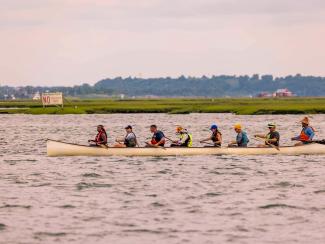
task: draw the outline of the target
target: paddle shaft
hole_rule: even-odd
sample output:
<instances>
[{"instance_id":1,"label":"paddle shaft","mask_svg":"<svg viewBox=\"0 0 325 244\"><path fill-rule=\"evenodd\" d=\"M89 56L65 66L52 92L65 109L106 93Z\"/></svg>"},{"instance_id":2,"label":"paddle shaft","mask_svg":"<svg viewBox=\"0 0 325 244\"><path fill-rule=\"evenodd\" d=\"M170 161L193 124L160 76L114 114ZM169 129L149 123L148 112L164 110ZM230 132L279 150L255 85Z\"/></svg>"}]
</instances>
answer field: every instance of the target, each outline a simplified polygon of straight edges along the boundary
<instances>
[{"instance_id":1,"label":"paddle shaft","mask_svg":"<svg viewBox=\"0 0 325 244\"><path fill-rule=\"evenodd\" d=\"M273 148L274 148L279 151L280 151L279 147L272 144L268 142L264 139L259 137L254 137L255 139L262 142L262 141L265 142L265 143Z\"/></svg>"},{"instance_id":2,"label":"paddle shaft","mask_svg":"<svg viewBox=\"0 0 325 244\"><path fill-rule=\"evenodd\" d=\"M174 140L170 139L170 138L165 136L166 139L172 142L174 142Z\"/></svg>"},{"instance_id":3,"label":"paddle shaft","mask_svg":"<svg viewBox=\"0 0 325 244\"><path fill-rule=\"evenodd\" d=\"M205 142L200 142L201 144L205 144L215 146L213 143Z\"/></svg>"},{"instance_id":4,"label":"paddle shaft","mask_svg":"<svg viewBox=\"0 0 325 244\"><path fill-rule=\"evenodd\" d=\"M305 142L310 143L325 144L325 139L323 140L314 140L310 141L296 140L295 141Z\"/></svg>"}]
</instances>

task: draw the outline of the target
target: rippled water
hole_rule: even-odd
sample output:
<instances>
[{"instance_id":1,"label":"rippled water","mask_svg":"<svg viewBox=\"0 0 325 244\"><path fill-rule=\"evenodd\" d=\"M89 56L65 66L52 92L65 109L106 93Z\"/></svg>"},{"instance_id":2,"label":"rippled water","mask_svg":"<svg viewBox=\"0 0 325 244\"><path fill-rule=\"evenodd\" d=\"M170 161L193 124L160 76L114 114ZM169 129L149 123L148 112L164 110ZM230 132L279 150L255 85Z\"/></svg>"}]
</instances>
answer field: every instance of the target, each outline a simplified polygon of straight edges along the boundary
<instances>
[{"instance_id":1,"label":"rippled water","mask_svg":"<svg viewBox=\"0 0 325 244\"><path fill-rule=\"evenodd\" d=\"M53 116L0 115L0 243L200 243L325 243L325 156L225 156L148 158L88 157L46 158L45 138L49 138L83 143L94 136L96 124L106 124L112 144L115 137L123 136L123 127L129 123L133 125L139 138L145 138L149 136L147 124L157 123L169 136L173 136L174 124L184 124L192 131L196 140L209 136L208 126L213 122L218 122L227 142L235 136L231 127L237 121L246 125L248 133L263 132L267 121L277 121L283 144L289 144L289 138L300 131L298 122L301 116L238 116L227 114L207 114L173 115L156 114L116 115L77 115ZM325 115L312 116L313 124L320 135L325 135Z\"/></svg>"}]
</instances>

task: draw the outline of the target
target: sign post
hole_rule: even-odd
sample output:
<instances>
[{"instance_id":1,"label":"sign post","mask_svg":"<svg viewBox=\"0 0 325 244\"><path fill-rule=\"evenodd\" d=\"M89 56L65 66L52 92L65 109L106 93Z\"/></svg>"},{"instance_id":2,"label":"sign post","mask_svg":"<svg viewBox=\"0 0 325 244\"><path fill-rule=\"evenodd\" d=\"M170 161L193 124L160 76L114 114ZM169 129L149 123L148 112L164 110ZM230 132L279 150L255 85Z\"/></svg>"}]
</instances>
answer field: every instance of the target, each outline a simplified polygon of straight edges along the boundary
<instances>
[{"instance_id":1,"label":"sign post","mask_svg":"<svg viewBox=\"0 0 325 244\"><path fill-rule=\"evenodd\" d=\"M42 101L43 107L48 106L54 105L57 106L61 106L63 109L63 94L62 92L59 92L55 93L43 93L42 96Z\"/></svg>"}]
</instances>

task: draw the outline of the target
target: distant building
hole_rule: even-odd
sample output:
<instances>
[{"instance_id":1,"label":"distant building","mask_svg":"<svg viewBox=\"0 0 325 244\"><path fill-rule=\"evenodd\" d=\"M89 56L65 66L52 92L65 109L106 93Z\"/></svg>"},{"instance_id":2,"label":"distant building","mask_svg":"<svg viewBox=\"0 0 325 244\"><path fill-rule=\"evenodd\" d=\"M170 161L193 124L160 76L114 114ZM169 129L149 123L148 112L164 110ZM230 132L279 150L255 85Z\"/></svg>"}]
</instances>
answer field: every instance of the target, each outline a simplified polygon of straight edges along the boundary
<instances>
[{"instance_id":1,"label":"distant building","mask_svg":"<svg viewBox=\"0 0 325 244\"><path fill-rule=\"evenodd\" d=\"M284 89L278 89L274 94L273 92L273 97L290 97L294 96L294 93L289 90L286 88Z\"/></svg>"},{"instance_id":2,"label":"distant building","mask_svg":"<svg viewBox=\"0 0 325 244\"><path fill-rule=\"evenodd\" d=\"M273 93L265 92L260 92L258 95L257 93L257 97L265 98L276 97L290 97L295 96L295 94L286 88L284 89L279 89Z\"/></svg>"},{"instance_id":3,"label":"distant building","mask_svg":"<svg viewBox=\"0 0 325 244\"><path fill-rule=\"evenodd\" d=\"M262 92L258 94L257 97L259 97L263 98L264 96L264 98L268 97L272 97L272 94L268 92Z\"/></svg>"},{"instance_id":4,"label":"distant building","mask_svg":"<svg viewBox=\"0 0 325 244\"><path fill-rule=\"evenodd\" d=\"M32 99L35 100L40 100L41 98L40 93L38 92L36 92L33 97Z\"/></svg>"}]
</instances>

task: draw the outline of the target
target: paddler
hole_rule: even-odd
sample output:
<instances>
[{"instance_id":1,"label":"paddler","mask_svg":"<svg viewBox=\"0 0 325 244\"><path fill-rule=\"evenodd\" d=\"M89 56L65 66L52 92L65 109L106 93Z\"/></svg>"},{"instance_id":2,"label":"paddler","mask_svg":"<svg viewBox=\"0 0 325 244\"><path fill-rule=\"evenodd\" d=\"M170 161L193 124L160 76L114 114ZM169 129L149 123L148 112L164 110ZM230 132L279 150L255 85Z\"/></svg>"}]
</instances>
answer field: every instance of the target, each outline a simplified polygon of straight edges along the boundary
<instances>
[{"instance_id":1,"label":"paddler","mask_svg":"<svg viewBox=\"0 0 325 244\"><path fill-rule=\"evenodd\" d=\"M129 125L125 127L126 132L126 136L122 140L118 139L116 139L117 144L114 145L114 147L136 147L138 145L139 147L136 136L134 133L131 125Z\"/></svg>"},{"instance_id":2,"label":"paddler","mask_svg":"<svg viewBox=\"0 0 325 244\"><path fill-rule=\"evenodd\" d=\"M90 145L92 146L104 147L108 147L107 144L107 134L105 129L103 125L98 125L97 128L97 132L98 132L95 138L95 140L88 140L89 143L95 143Z\"/></svg>"},{"instance_id":3,"label":"paddler","mask_svg":"<svg viewBox=\"0 0 325 244\"><path fill-rule=\"evenodd\" d=\"M211 125L210 129L212 133L210 137L207 138L200 141L200 143L204 143L211 140L213 144L211 144L212 146L217 147L221 147L222 141L222 135L218 128L219 127L215 124Z\"/></svg>"},{"instance_id":4,"label":"paddler","mask_svg":"<svg viewBox=\"0 0 325 244\"><path fill-rule=\"evenodd\" d=\"M192 134L191 134L185 129L181 126L177 126L176 129L176 135L180 136L179 137L179 140L172 141L173 143L169 146L174 147L192 147Z\"/></svg>"},{"instance_id":5,"label":"paddler","mask_svg":"<svg viewBox=\"0 0 325 244\"><path fill-rule=\"evenodd\" d=\"M273 147L270 145L273 145L277 147L279 147L280 136L279 132L276 131L276 124L274 123L268 123L269 133L265 135L258 134L254 135L254 137L263 139L265 140L265 144L261 144L257 146L259 147Z\"/></svg>"},{"instance_id":6,"label":"paddler","mask_svg":"<svg viewBox=\"0 0 325 244\"><path fill-rule=\"evenodd\" d=\"M299 136L298 136L291 138L291 139L295 141L300 141L294 145L296 146L299 146L310 143L313 139L314 135L315 137L315 132L314 128L310 126L310 122L308 117L305 117L300 121L302 125L302 130Z\"/></svg>"},{"instance_id":7,"label":"paddler","mask_svg":"<svg viewBox=\"0 0 325 244\"><path fill-rule=\"evenodd\" d=\"M234 129L237 134L236 139L236 140L231 142L228 146L231 147L247 147L247 145L249 141L248 137L246 132L242 130L242 128L241 124L238 123L234 125Z\"/></svg>"},{"instance_id":8,"label":"paddler","mask_svg":"<svg viewBox=\"0 0 325 244\"><path fill-rule=\"evenodd\" d=\"M147 145L145 146L150 147L164 147L165 141L166 140L165 137L164 133L162 131L158 130L156 125L151 125L150 128L150 132L154 134L153 135L151 141L146 143Z\"/></svg>"}]
</instances>

